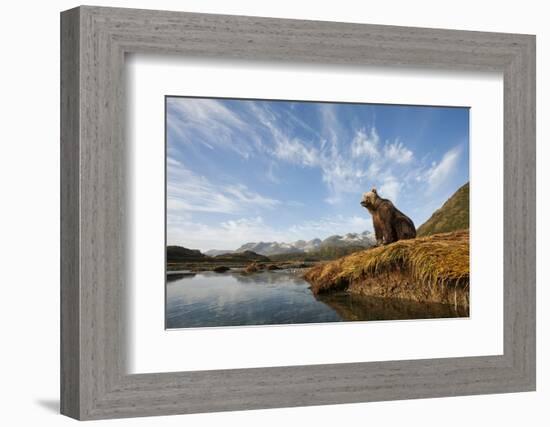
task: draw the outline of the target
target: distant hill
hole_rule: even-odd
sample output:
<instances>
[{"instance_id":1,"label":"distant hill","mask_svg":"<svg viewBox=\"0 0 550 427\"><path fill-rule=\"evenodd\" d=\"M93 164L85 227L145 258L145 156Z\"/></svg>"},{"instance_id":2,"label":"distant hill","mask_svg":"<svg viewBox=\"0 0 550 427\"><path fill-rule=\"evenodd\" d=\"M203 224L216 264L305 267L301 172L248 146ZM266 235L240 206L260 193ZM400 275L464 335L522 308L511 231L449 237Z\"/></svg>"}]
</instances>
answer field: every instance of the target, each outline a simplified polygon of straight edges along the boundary
<instances>
[{"instance_id":1,"label":"distant hill","mask_svg":"<svg viewBox=\"0 0 550 427\"><path fill-rule=\"evenodd\" d=\"M263 255L258 254L252 251L246 251L237 253L237 252L227 254L227 253L215 256L214 259L217 261L242 262L250 262L254 261L261 262L270 262L270 258Z\"/></svg>"},{"instance_id":2,"label":"distant hill","mask_svg":"<svg viewBox=\"0 0 550 427\"><path fill-rule=\"evenodd\" d=\"M246 263L255 261L260 262L270 262L269 258L251 251L246 251L239 253L222 254L214 257L203 254L200 250L189 249L181 246L167 246L167 263L200 262L213 262L218 263L222 262L231 263Z\"/></svg>"},{"instance_id":3,"label":"distant hill","mask_svg":"<svg viewBox=\"0 0 550 427\"><path fill-rule=\"evenodd\" d=\"M429 219L417 229L417 236L429 236L435 234L455 231L469 228L469 183L467 183L460 188L444 203L442 207L435 211Z\"/></svg>"},{"instance_id":4,"label":"distant hill","mask_svg":"<svg viewBox=\"0 0 550 427\"><path fill-rule=\"evenodd\" d=\"M200 250L194 250L179 246L167 246L166 251L167 258L167 262L189 262L204 261L209 258L200 252Z\"/></svg>"},{"instance_id":5,"label":"distant hill","mask_svg":"<svg viewBox=\"0 0 550 427\"><path fill-rule=\"evenodd\" d=\"M216 256L226 254L230 254L236 252L233 250L224 250L212 249L204 252L205 255L212 256Z\"/></svg>"}]
</instances>

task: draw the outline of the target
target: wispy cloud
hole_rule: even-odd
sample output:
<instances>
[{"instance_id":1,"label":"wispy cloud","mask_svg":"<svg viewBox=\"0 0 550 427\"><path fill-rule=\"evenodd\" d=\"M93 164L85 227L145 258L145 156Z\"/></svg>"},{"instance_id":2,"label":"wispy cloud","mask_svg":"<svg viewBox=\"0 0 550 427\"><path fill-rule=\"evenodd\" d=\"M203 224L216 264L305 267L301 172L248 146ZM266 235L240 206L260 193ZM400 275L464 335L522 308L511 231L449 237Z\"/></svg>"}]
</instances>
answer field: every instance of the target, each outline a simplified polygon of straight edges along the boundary
<instances>
[{"instance_id":1,"label":"wispy cloud","mask_svg":"<svg viewBox=\"0 0 550 427\"><path fill-rule=\"evenodd\" d=\"M319 164L318 151L312 144L293 136L289 136L289 132L285 131L279 122L283 120L267 106L263 104L254 102L249 104L249 108L256 117L259 122L264 128L264 132L263 139L269 139L268 143L263 146L264 150L272 155L276 158L291 163L309 167L315 166ZM287 112L286 119L290 118L308 131L313 132L313 130L299 119L291 112Z\"/></svg>"},{"instance_id":2,"label":"wispy cloud","mask_svg":"<svg viewBox=\"0 0 550 427\"><path fill-rule=\"evenodd\" d=\"M236 112L229 108L220 101L214 99L192 98L167 98L167 121L168 131L176 135L177 139L173 143L181 143L189 145L199 144L212 149L216 148L234 151L244 158L248 158L254 149L254 142L258 137L248 122Z\"/></svg>"},{"instance_id":3,"label":"wispy cloud","mask_svg":"<svg viewBox=\"0 0 550 427\"><path fill-rule=\"evenodd\" d=\"M331 204L339 203L345 194L360 192L367 187L378 186L386 197L397 198L406 181L411 175L411 170L421 168L425 171L420 179L427 182L431 188L436 188L444 181L458 162L461 150L454 148L447 152L439 163L435 163L427 170L417 163L413 151L400 140L383 142L375 125L368 128L363 126L350 132L342 127L342 120L333 104L318 104L319 129L315 129L298 115L295 109L288 109L283 112L276 112L264 102L249 102L246 107L238 112L229 108L222 102L213 99L169 98L169 127L180 136L180 141L233 150L243 157L270 155L274 160L266 161L266 179L278 184L280 180L275 173L276 161L282 161L308 168L320 168L327 191L325 201ZM234 212L236 208L222 194L215 197L220 200L200 204L203 210L210 211L219 205ZM247 204L258 200L261 204L265 201L248 193L246 189L227 189L226 195L233 191L233 196ZM302 136L309 135L308 139L296 136L296 128L301 128ZM180 199L178 203L190 207L190 202ZM196 179L202 189L205 184Z\"/></svg>"},{"instance_id":4,"label":"wispy cloud","mask_svg":"<svg viewBox=\"0 0 550 427\"><path fill-rule=\"evenodd\" d=\"M361 129L357 131L352 141L351 148L352 156L356 158L363 157L374 159L378 158L380 155L379 150L380 138L375 127L372 127L368 133L365 129Z\"/></svg>"},{"instance_id":5,"label":"wispy cloud","mask_svg":"<svg viewBox=\"0 0 550 427\"><path fill-rule=\"evenodd\" d=\"M178 167L182 166L181 162L180 162L172 157L168 156L167 159L167 165L170 166L174 166Z\"/></svg>"},{"instance_id":6,"label":"wispy cloud","mask_svg":"<svg viewBox=\"0 0 550 427\"><path fill-rule=\"evenodd\" d=\"M409 163L412 161L414 156L412 151L410 150L399 141L396 141L392 143L387 143L384 148L384 152L385 156L389 161L393 161L401 165Z\"/></svg>"},{"instance_id":7,"label":"wispy cloud","mask_svg":"<svg viewBox=\"0 0 550 427\"><path fill-rule=\"evenodd\" d=\"M385 198L391 199L394 203L398 200L400 192L403 186L403 182L398 181L395 177L391 176L385 179L379 189L379 193Z\"/></svg>"},{"instance_id":8,"label":"wispy cloud","mask_svg":"<svg viewBox=\"0 0 550 427\"><path fill-rule=\"evenodd\" d=\"M426 173L426 179L431 188L434 189L444 184L456 169L459 161L462 150L460 146L455 146L444 154L440 162L434 162Z\"/></svg>"},{"instance_id":9,"label":"wispy cloud","mask_svg":"<svg viewBox=\"0 0 550 427\"><path fill-rule=\"evenodd\" d=\"M320 142L321 152L320 156L322 160L320 165L322 172L322 180L326 185L328 192L325 202L335 205L341 202L346 194L353 193L360 191L362 181L366 177L366 173L363 168L365 166L351 158L349 151L351 133L343 126L342 118L338 116L338 110L334 104L322 104L319 106L321 129L321 140Z\"/></svg>"},{"instance_id":10,"label":"wispy cloud","mask_svg":"<svg viewBox=\"0 0 550 427\"><path fill-rule=\"evenodd\" d=\"M250 108L268 133L264 137L270 139L271 153L276 159L308 168L319 168L328 193L324 200L330 204L339 204L346 194L361 192L364 188L377 184L390 191L392 196L396 196L402 186L396 181L394 169L400 168L414 161L414 153L400 141L382 143L376 127L356 129L352 134L342 128L341 120L332 104L322 104L318 106L320 128L317 132L293 114L293 110L287 111L284 120L267 106L260 103L253 103ZM301 127L309 137L306 141L293 135L294 127L289 122ZM268 173L272 176L272 169L268 168ZM387 180L389 176L393 177L391 181Z\"/></svg>"},{"instance_id":11,"label":"wispy cloud","mask_svg":"<svg viewBox=\"0 0 550 427\"><path fill-rule=\"evenodd\" d=\"M355 193L374 186L379 186L386 196L397 199L404 184L399 179L406 171L405 167L413 163L414 155L412 151L399 141L383 144L376 127L372 125L371 129L361 128L356 130L350 143L345 141L346 135L337 135L336 139L345 140L335 146L350 147L330 151L330 155L324 158L326 167L323 178L327 183L331 191L326 201L332 204L339 203L342 199L342 195L346 193Z\"/></svg>"},{"instance_id":12,"label":"wispy cloud","mask_svg":"<svg viewBox=\"0 0 550 427\"><path fill-rule=\"evenodd\" d=\"M244 217L232 220L223 221L214 225L209 225L201 222L185 221L181 221L177 223L168 223L168 244L183 245L190 248L199 249L203 251L211 249L235 249L248 241L261 241L275 237L274 232L264 221L259 215L255 217Z\"/></svg>"},{"instance_id":13,"label":"wispy cloud","mask_svg":"<svg viewBox=\"0 0 550 427\"><path fill-rule=\"evenodd\" d=\"M361 232L372 229L372 221L367 215L363 216L354 215L350 216L337 215L322 218L317 220L306 221L300 224L293 225L289 228L289 232L296 236L306 236L310 238L316 237L323 238L336 234L344 234L352 232Z\"/></svg>"},{"instance_id":14,"label":"wispy cloud","mask_svg":"<svg viewBox=\"0 0 550 427\"><path fill-rule=\"evenodd\" d=\"M205 177L196 174L187 169L183 165L175 166L169 159L167 171L168 176L167 189L167 206L169 215L178 212L206 212L232 214L238 214L252 210L271 209L279 205L281 201L263 196L248 189L245 185L237 184L214 183Z\"/></svg>"},{"instance_id":15,"label":"wispy cloud","mask_svg":"<svg viewBox=\"0 0 550 427\"><path fill-rule=\"evenodd\" d=\"M306 166L314 166L319 165L319 158L318 151L313 147L308 147L303 142L298 139L289 139L283 135L278 135L275 139L276 144L274 151L275 156L288 162L300 164Z\"/></svg>"}]
</instances>

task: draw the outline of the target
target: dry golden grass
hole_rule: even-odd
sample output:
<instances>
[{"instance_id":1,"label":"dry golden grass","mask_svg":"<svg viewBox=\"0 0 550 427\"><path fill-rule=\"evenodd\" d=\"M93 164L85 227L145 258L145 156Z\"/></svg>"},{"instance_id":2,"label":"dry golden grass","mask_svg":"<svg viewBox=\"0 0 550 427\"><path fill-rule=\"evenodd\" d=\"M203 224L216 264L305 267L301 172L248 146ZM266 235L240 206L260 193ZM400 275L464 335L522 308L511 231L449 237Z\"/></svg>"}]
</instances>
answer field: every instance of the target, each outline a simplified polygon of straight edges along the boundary
<instances>
[{"instance_id":1,"label":"dry golden grass","mask_svg":"<svg viewBox=\"0 0 550 427\"><path fill-rule=\"evenodd\" d=\"M312 291L316 294L333 290L342 289L368 294L389 296L411 298L417 300L447 301L452 290L456 304L457 288L468 293L469 281L469 229L408 240L402 240L389 245L369 249L352 254L335 261L317 265L307 271L304 277L311 284ZM464 298L469 299L467 293Z\"/></svg>"}]
</instances>

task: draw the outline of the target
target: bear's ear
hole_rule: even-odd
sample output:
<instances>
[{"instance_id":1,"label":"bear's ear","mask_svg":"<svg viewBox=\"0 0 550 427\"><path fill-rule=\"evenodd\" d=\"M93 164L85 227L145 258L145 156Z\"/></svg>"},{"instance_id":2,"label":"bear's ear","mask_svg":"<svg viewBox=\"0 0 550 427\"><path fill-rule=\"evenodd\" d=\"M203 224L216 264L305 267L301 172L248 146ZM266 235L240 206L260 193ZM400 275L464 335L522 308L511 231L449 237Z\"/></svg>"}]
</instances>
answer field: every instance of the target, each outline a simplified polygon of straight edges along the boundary
<instances>
[{"instance_id":1,"label":"bear's ear","mask_svg":"<svg viewBox=\"0 0 550 427\"><path fill-rule=\"evenodd\" d=\"M376 188L373 187L371 191L372 193L377 194L377 192Z\"/></svg>"}]
</instances>

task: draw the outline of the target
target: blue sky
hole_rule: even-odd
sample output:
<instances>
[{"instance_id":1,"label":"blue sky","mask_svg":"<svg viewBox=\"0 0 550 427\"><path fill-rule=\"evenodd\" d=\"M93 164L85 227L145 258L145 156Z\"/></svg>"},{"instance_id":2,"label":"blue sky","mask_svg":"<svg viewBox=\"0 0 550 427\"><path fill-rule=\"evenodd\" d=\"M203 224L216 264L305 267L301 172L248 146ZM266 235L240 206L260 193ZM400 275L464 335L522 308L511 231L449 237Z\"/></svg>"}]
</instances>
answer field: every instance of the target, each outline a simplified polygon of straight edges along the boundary
<instances>
[{"instance_id":1,"label":"blue sky","mask_svg":"<svg viewBox=\"0 0 550 427\"><path fill-rule=\"evenodd\" d=\"M372 230L372 218L359 203L362 193L376 187L381 197L388 198L419 227L455 191L469 180L469 110L465 108L249 100L167 97L167 242L195 249L235 249L244 243L252 241L290 241Z\"/></svg>"}]
</instances>

